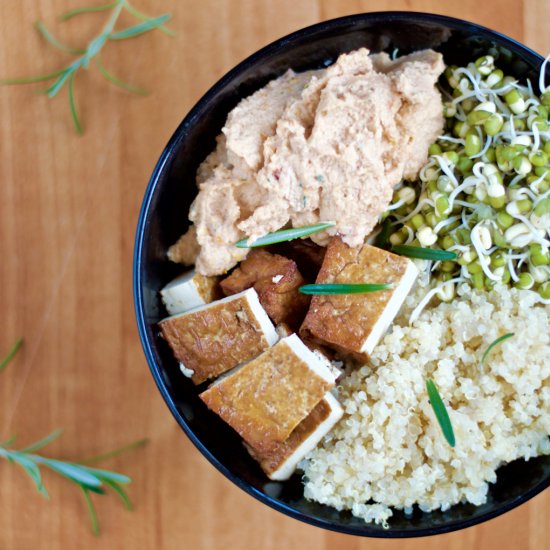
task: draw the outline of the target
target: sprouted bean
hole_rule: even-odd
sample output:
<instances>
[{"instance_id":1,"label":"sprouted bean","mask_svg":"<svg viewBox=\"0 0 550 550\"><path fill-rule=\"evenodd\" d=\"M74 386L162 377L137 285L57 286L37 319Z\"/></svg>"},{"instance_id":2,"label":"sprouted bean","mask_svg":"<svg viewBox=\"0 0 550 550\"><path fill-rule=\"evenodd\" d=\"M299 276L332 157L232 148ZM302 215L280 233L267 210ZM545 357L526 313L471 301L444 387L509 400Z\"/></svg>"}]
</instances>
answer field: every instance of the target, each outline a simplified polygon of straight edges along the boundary
<instances>
[{"instance_id":1,"label":"sprouted bean","mask_svg":"<svg viewBox=\"0 0 550 550\"><path fill-rule=\"evenodd\" d=\"M391 205L383 218L389 222L392 231L387 241L395 247L403 244L456 252L456 259L434 263L429 270L432 288L412 316L413 321L433 295L448 302L454 298L456 284L465 282L475 288L489 290L498 283L536 291L547 301L550 292L550 88L545 82L546 59L542 67L538 84L541 96L537 97L531 83L521 84L498 68L493 57L486 55L463 67L449 66L445 73L447 83L443 86L445 126L444 134L430 147L428 161L420 171L418 181L396 189Z\"/></svg>"}]
</instances>

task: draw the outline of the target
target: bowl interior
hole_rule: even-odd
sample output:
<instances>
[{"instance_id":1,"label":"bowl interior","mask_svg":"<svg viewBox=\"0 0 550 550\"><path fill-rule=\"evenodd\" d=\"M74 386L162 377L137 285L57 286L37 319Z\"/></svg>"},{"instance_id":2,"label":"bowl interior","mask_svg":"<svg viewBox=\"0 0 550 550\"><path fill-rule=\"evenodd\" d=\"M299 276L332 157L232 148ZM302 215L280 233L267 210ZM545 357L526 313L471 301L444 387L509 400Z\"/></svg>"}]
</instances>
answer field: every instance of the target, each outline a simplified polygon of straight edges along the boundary
<instances>
[{"instance_id":1,"label":"bowl interior","mask_svg":"<svg viewBox=\"0 0 550 550\"><path fill-rule=\"evenodd\" d=\"M250 57L221 79L198 103L178 128L156 167L144 200L137 233L134 272L136 310L143 346L154 377L169 407L182 428L206 457L231 480L264 502L299 519L327 528L365 536L400 537L440 533L468 526L493 517L523 502L550 484L550 457L515 462L499 469L497 483L491 486L487 503L481 506L458 505L445 512L423 513L416 508L410 517L396 511L387 530L375 525L368 525L350 515L303 499L301 479L297 474L287 482L270 482L248 455L236 434L204 406L197 396L197 388L181 374L166 343L159 337L156 323L166 315L157 291L183 269L167 261L166 249L186 230L188 209L196 193L194 178L197 167L214 146L228 113L240 100L289 68L299 71L328 66L342 53L363 47L376 51L399 49L399 54L425 48L433 48L443 53L446 64L464 64L490 52L506 73L536 83L542 58L514 41L476 25L444 17L413 13L392 12L352 16L316 25L279 40Z\"/></svg>"}]
</instances>

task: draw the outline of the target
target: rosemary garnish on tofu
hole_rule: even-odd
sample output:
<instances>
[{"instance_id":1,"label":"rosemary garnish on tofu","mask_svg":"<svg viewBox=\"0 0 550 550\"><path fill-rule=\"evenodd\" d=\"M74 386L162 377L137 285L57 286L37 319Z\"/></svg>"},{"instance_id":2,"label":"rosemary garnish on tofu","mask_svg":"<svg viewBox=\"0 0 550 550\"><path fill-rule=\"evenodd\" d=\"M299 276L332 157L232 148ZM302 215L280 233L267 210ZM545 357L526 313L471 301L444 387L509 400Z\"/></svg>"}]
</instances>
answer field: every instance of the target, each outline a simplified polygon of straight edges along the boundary
<instances>
[{"instance_id":1,"label":"rosemary garnish on tofu","mask_svg":"<svg viewBox=\"0 0 550 550\"><path fill-rule=\"evenodd\" d=\"M445 438L451 447L455 447L455 437L451 422L448 413L435 384L430 378L425 381L430 402Z\"/></svg>"},{"instance_id":2,"label":"rosemary garnish on tofu","mask_svg":"<svg viewBox=\"0 0 550 550\"><path fill-rule=\"evenodd\" d=\"M301 286L299 289L300 293L311 295L337 295L367 293L390 289L393 288L393 284L389 283L357 284L339 284L324 283L320 284L310 284Z\"/></svg>"},{"instance_id":3,"label":"rosemary garnish on tofu","mask_svg":"<svg viewBox=\"0 0 550 550\"><path fill-rule=\"evenodd\" d=\"M314 225L285 229L269 233L261 237L250 243L248 238L239 240L236 244L237 247L242 248L251 248L269 245L293 240L298 238L305 237L324 230L334 226L336 222L321 222Z\"/></svg>"},{"instance_id":4,"label":"rosemary garnish on tofu","mask_svg":"<svg viewBox=\"0 0 550 550\"><path fill-rule=\"evenodd\" d=\"M101 49L109 42L133 38L152 30L157 29L169 35L175 34L163 25L172 17L169 13L153 18L146 16L131 5L128 0L116 0L108 4L74 9L65 13L60 17L60 21L66 21L80 14L104 11L111 11L110 15L100 33L88 43L85 48L77 48L64 45L38 20L35 24L35 28L45 41L57 49L69 54L78 56L75 60L62 69L42 75L29 77L0 80L0 84L8 85L29 84L52 80L53 84L43 91L49 98L54 98L67 83L70 110L75 129L79 134L83 132L75 101L74 90L74 81L79 69L88 69L92 60L101 74L110 82L130 92L145 95L146 91L125 82L112 74L104 67L100 58ZM119 31L113 30L123 10L127 12L142 22Z\"/></svg>"}]
</instances>

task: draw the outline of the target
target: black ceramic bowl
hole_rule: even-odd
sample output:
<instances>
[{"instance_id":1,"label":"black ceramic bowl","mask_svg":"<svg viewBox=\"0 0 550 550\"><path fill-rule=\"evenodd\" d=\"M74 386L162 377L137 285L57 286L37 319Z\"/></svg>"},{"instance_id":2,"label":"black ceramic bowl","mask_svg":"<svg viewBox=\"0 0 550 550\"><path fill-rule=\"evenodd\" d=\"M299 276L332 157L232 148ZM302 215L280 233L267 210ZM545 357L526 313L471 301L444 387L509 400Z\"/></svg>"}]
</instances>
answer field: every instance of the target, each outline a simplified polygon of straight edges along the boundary
<instances>
[{"instance_id":1,"label":"black ceramic bowl","mask_svg":"<svg viewBox=\"0 0 550 550\"><path fill-rule=\"evenodd\" d=\"M445 512L423 513L416 509L410 518L397 511L391 519L389 529L367 524L349 514L303 499L301 478L297 475L287 482L269 482L256 464L248 455L236 434L204 406L197 396L197 390L189 380L183 377L167 345L159 336L156 323L166 314L159 299L159 289L180 272L181 268L167 261L166 250L186 229L188 208L196 193L194 175L199 164L213 148L228 113L238 102L289 68L299 71L324 67L332 63L339 54L365 46L374 51L399 49L400 54L427 47L443 52L447 64L464 64L488 52L492 53L506 73L537 82L542 58L524 46L498 33L468 22L429 14L398 12L386 12L356 15L329 21L303 29L270 44L245 60L227 74L206 93L178 127L159 160L146 191L139 219L135 246L134 273L135 306L139 330L146 357L157 385L172 413L186 434L207 459L231 481L262 502L288 515L317 526L350 534L377 537L406 537L438 534L463 528L485 521L509 510L528 500L550 484L550 457L515 462L499 469L497 483L491 486L487 503L481 506L458 505Z\"/></svg>"}]
</instances>

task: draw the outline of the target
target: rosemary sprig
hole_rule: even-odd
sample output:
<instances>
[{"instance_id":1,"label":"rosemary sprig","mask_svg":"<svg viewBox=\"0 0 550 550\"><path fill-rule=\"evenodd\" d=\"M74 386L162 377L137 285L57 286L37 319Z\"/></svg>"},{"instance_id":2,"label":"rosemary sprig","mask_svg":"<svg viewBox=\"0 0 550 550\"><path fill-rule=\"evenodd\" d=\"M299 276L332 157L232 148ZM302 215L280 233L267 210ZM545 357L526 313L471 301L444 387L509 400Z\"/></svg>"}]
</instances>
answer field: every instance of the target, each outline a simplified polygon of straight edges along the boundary
<instances>
[{"instance_id":1,"label":"rosemary sprig","mask_svg":"<svg viewBox=\"0 0 550 550\"><path fill-rule=\"evenodd\" d=\"M301 293L309 295L339 295L363 293L367 293L390 289L394 286L390 283L370 284L344 284L323 283L319 284L310 284L301 286L299 290Z\"/></svg>"},{"instance_id":2,"label":"rosemary sprig","mask_svg":"<svg viewBox=\"0 0 550 550\"><path fill-rule=\"evenodd\" d=\"M54 98L67 83L70 110L74 127L78 134L82 134L83 130L78 113L74 93L74 83L77 73L82 69L88 69L93 58L100 73L110 82L122 88L127 91L141 95L146 95L146 91L127 83L108 72L99 60L99 55L104 46L110 41L124 40L136 37L155 29L159 30L169 35L175 34L163 25L171 18L171 14L164 14L157 17L150 17L139 11L130 4L129 0L116 0L108 4L79 8L66 12L60 17L60 21L66 21L77 15L96 12L111 11L110 15L98 36L91 40L85 48L76 48L64 45L38 20L35 24L35 28L47 43L64 52L78 56L74 61L62 69L43 75L21 78L0 80L0 84L8 85L29 84L55 79L52 85L44 91L49 98ZM124 10L142 22L119 31L114 30L120 16Z\"/></svg>"},{"instance_id":3,"label":"rosemary sprig","mask_svg":"<svg viewBox=\"0 0 550 550\"><path fill-rule=\"evenodd\" d=\"M49 493L43 485L41 467L46 468L67 479L79 487L83 494L89 515L93 534L99 536L100 528L95 507L91 498L90 492L103 495L109 487L119 497L126 509L131 510L132 506L130 499L122 486L131 483L131 478L122 474L102 469L93 468L88 465L112 458L126 452L145 445L147 440L143 439L104 454L98 455L80 462L64 461L43 456L35 453L51 443L62 434L62 430L58 429L45 437L19 450L11 448L17 442L14 436L5 441L0 443L0 457L21 467L34 483L39 493L49 499ZM10 362L22 346L23 340L20 338L0 364L0 370Z\"/></svg>"},{"instance_id":4,"label":"rosemary sprig","mask_svg":"<svg viewBox=\"0 0 550 550\"><path fill-rule=\"evenodd\" d=\"M510 338L514 336L516 334L514 333L507 333L494 340L488 347L483 354L480 364L481 367L484 363L487 357L493 348L505 340Z\"/></svg>"},{"instance_id":5,"label":"rosemary sprig","mask_svg":"<svg viewBox=\"0 0 550 550\"><path fill-rule=\"evenodd\" d=\"M426 386L430 402L445 438L451 447L455 448L455 437L451 422L448 413L435 384L430 378L426 382Z\"/></svg>"},{"instance_id":6,"label":"rosemary sprig","mask_svg":"<svg viewBox=\"0 0 550 550\"><path fill-rule=\"evenodd\" d=\"M131 501L122 486L131 483L131 477L112 471L90 467L80 462L74 462L64 461L43 456L35 453L62 435L62 430L56 430L44 438L20 450L8 448L15 443L15 437L0 445L0 457L20 466L34 483L39 493L48 498L49 494L43 484L41 466L48 469L67 479L82 490L89 514L93 533L97 536L100 532L99 524L95 507L90 496L90 492L102 495L106 493L106 489L110 488L117 494L127 509L131 509ZM88 460L87 463L94 462L110 458L145 444L146 440L141 440L106 454Z\"/></svg>"},{"instance_id":7,"label":"rosemary sprig","mask_svg":"<svg viewBox=\"0 0 550 550\"><path fill-rule=\"evenodd\" d=\"M0 362L0 371L4 369L11 361L15 356L23 344L23 339L19 338L15 343L6 356Z\"/></svg>"},{"instance_id":8,"label":"rosemary sprig","mask_svg":"<svg viewBox=\"0 0 550 550\"><path fill-rule=\"evenodd\" d=\"M400 255L418 259L441 261L457 259L457 254L451 251L427 248L405 245L394 245L391 250Z\"/></svg>"},{"instance_id":9,"label":"rosemary sprig","mask_svg":"<svg viewBox=\"0 0 550 550\"><path fill-rule=\"evenodd\" d=\"M335 222L323 222L313 225L281 230L269 233L249 244L248 239L247 238L239 240L236 244L237 247L242 248L251 248L269 245L292 240L310 235L322 231L335 225Z\"/></svg>"}]
</instances>

